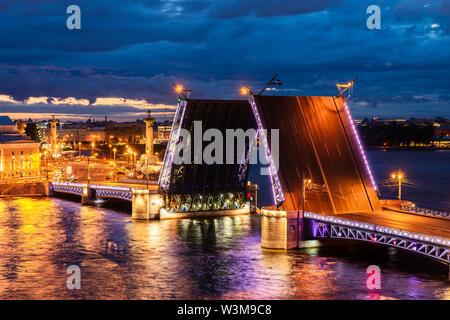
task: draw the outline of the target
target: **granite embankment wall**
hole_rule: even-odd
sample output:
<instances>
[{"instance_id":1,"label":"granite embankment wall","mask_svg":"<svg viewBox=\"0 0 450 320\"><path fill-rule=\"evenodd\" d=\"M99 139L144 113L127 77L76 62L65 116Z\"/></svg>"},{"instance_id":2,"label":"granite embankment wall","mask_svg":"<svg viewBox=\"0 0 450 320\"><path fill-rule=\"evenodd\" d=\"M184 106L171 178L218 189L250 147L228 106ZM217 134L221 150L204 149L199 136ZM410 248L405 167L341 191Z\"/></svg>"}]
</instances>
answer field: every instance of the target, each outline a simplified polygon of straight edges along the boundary
<instances>
[{"instance_id":1,"label":"granite embankment wall","mask_svg":"<svg viewBox=\"0 0 450 320\"><path fill-rule=\"evenodd\" d=\"M43 182L18 182L16 183L10 183L0 184L0 197L21 196L40 195L44 196L46 194L45 190L45 186Z\"/></svg>"}]
</instances>

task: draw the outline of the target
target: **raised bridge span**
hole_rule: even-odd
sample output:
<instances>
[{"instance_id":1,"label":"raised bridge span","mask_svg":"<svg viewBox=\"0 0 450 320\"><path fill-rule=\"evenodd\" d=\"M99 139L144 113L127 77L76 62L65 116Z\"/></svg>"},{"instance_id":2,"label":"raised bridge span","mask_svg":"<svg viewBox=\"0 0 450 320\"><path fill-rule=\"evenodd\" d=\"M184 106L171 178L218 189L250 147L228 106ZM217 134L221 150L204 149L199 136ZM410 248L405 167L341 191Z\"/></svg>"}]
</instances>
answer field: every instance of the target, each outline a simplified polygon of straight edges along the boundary
<instances>
[{"instance_id":1,"label":"raised bridge span","mask_svg":"<svg viewBox=\"0 0 450 320\"><path fill-rule=\"evenodd\" d=\"M417 215L400 210L400 203L391 202L399 207L399 211L391 211L383 209L387 201L379 199L376 183L352 118L348 104L344 97L261 96L249 93L249 101L259 129L279 129L278 171L276 167L277 157L270 149L270 134L260 136L267 148L271 170L271 182L273 194L273 207L262 208L262 246L268 248L292 249L301 247L305 241L319 239L343 239L376 243L396 247L425 255L445 263L450 263L450 219Z\"/></svg>"}]
</instances>

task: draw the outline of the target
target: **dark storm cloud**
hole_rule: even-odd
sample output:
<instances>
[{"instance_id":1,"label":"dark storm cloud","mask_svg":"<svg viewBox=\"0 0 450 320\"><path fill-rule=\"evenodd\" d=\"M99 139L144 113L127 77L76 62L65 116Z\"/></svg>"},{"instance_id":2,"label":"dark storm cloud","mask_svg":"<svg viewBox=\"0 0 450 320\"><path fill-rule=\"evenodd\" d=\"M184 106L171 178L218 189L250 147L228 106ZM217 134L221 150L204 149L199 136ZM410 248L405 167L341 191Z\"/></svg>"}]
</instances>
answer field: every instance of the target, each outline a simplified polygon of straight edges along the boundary
<instances>
[{"instance_id":1,"label":"dark storm cloud","mask_svg":"<svg viewBox=\"0 0 450 320\"><path fill-rule=\"evenodd\" d=\"M439 98L438 98L440 102L450 102L450 96L448 95L442 95L444 96L439 96Z\"/></svg>"},{"instance_id":2,"label":"dark storm cloud","mask_svg":"<svg viewBox=\"0 0 450 320\"><path fill-rule=\"evenodd\" d=\"M259 17L287 16L292 15L303 14L323 10L340 1L341 0L305 0L301 1L295 0L288 0L284 1L274 0L263 1L259 0L248 0L244 1L240 0L231 0L227 1L214 1L210 11L211 16L217 18L235 18L250 15L254 15Z\"/></svg>"},{"instance_id":3,"label":"dark storm cloud","mask_svg":"<svg viewBox=\"0 0 450 320\"><path fill-rule=\"evenodd\" d=\"M406 104L425 105L437 112L448 114L448 100L438 97L448 97L449 79L450 41L448 15L449 1L389 0L377 1L361 0L285 1L229 0L161 1L78 0L70 3L57 0L1 0L0 8L0 94L10 95L17 100L24 100L31 96L86 99L92 103L98 97L120 97L134 99L145 99L151 103L174 104L175 98L171 86L173 82L180 82L192 89L195 97L210 98L236 98L239 87L243 84L259 89L277 71L280 75L285 91L272 91L272 94L331 95L336 93L335 83L359 77L354 96L355 102L364 102L379 109L398 106L400 111ZM366 8L372 4L379 4L382 10L382 30L369 31L366 27ZM66 9L69 4L79 4L82 14L82 29L69 31L66 27Z\"/></svg>"}]
</instances>

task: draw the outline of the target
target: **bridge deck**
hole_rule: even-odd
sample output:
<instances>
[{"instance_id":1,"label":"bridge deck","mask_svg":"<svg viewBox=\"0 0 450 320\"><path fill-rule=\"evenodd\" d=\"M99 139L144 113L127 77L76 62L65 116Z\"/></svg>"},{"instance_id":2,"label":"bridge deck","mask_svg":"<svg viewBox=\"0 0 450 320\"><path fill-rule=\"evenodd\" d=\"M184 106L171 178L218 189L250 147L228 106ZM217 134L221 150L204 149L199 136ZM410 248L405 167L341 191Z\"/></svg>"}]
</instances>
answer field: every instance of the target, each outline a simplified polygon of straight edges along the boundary
<instances>
[{"instance_id":1,"label":"bridge deck","mask_svg":"<svg viewBox=\"0 0 450 320\"><path fill-rule=\"evenodd\" d=\"M302 210L302 175L313 180L313 189L306 192L306 211L328 214L380 210L379 202L375 192L370 182L368 168L365 164L350 117L346 111L343 98L327 97L266 96L265 96L255 96L255 101L260 113L264 128L279 129L279 170L278 175L285 198L282 209L288 211Z\"/></svg>"},{"instance_id":2,"label":"bridge deck","mask_svg":"<svg viewBox=\"0 0 450 320\"><path fill-rule=\"evenodd\" d=\"M390 211L375 211L377 212L365 213L356 213L342 214L338 215L339 218L368 223L380 226L398 229L406 231L413 232L436 237L450 239L450 220L447 220L398 212Z\"/></svg>"}]
</instances>

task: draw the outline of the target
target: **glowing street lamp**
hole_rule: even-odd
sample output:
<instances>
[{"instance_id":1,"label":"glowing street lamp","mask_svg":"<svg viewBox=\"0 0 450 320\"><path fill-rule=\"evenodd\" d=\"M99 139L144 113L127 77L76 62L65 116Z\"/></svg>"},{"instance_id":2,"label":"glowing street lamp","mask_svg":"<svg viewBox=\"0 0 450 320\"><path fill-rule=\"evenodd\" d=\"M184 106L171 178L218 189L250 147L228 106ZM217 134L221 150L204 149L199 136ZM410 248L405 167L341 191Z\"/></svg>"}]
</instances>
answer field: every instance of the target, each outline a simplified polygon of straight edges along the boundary
<instances>
[{"instance_id":1,"label":"glowing street lamp","mask_svg":"<svg viewBox=\"0 0 450 320\"><path fill-rule=\"evenodd\" d=\"M109 144L110 158L111 160L112 156L111 154L112 150L112 144Z\"/></svg>"},{"instance_id":2,"label":"glowing street lamp","mask_svg":"<svg viewBox=\"0 0 450 320\"><path fill-rule=\"evenodd\" d=\"M91 154L91 156L94 154L95 142L92 142L91 145L92 149Z\"/></svg>"},{"instance_id":3,"label":"glowing street lamp","mask_svg":"<svg viewBox=\"0 0 450 320\"><path fill-rule=\"evenodd\" d=\"M243 95L249 95L251 92L249 88L247 87L242 87L240 90L240 94Z\"/></svg>"},{"instance_id":4,"label":"glowing street lamp","mask_svg":"<svg viewBox=\"0 0 450 320\"><path fill-rule=\"evenodd\" d=\"M396 173L392 174L392 178L398 180L398 199L401 200L401 195L402 195L401 191L402 181L404 177L403 176L400 172L396 174L394 174Z\"/></svg>"},{"instance_id":5,"label":"glowing street lamp","mask_svg":"<svg viewBox=\"0 0 450 320\"><path fill-rule=\"evenodd\" d=\"M176 92L183 96L183 98L187 99L192 91L193 90L187 89L186 89L181 85L173 83L173 85L175 92Z\"/></svg>"},{"instance_id":6,"label":"glowing street lamp","mask_svg":"<svg viewBox=\"0 0 450 320\"><path fill-rule=\"evenodd\" d=\"M175 91L178 93L182 93L183 91L183 87L180 85L176 85L175 87Z\"/></svg>"},{"instance_id":7,"label":"glowing street lamp","mask_svg":"<svg viewBox=\"0 0 450 320\"><path fill-rule=\"evenodd\" d=\"M114 147L112 150L113 150L113 154L114 158L113 160L115 164L116 161L116 154L117 148Z\"/></svg>"}]
</instances>

